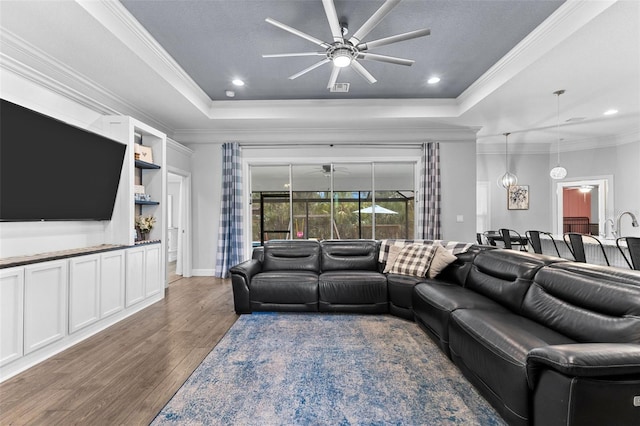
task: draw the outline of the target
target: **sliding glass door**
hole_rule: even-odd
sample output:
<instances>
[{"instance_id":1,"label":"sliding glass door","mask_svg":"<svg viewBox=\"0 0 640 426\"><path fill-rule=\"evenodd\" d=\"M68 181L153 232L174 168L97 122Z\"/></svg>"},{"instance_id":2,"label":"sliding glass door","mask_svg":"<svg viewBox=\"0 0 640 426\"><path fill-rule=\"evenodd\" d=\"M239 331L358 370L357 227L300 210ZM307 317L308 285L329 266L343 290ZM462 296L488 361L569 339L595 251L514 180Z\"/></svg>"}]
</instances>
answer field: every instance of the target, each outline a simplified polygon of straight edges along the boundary
<instances>
[{"instance_id":1,"label":"sliding glass door","mask_svg":"<svg viewBox=\"0 0 640 426\"><path fill-rule=\"evenodd\" d=\"M360 163L304 164L290 164L273 166L251 165L252 235L254 245L259 245L270 239L304 239L413 238L414 232L415 162L367 162Z\"/></svg>"}]
</instances>

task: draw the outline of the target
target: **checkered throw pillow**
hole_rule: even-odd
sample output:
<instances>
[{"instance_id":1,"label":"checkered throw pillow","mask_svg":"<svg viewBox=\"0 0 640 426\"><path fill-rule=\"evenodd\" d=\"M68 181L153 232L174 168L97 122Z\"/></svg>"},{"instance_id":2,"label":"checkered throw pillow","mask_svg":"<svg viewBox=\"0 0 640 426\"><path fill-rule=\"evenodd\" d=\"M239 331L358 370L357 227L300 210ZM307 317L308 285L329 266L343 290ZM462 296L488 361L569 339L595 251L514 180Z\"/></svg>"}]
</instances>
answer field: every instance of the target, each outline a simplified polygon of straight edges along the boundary
<instances>
[{"instance_id":1,"label":"checkered throw pillow","mask_svg":"<svg viewBox=\"0 0 640 426\"><path fill-rule=\"evenodd\" d=\"M389 273L394 274L408 275L420 277L425 277L429 268L437 248L437 246L433 244L411 244L402 248L389 272Z\"/></svg>"}]
</instances>

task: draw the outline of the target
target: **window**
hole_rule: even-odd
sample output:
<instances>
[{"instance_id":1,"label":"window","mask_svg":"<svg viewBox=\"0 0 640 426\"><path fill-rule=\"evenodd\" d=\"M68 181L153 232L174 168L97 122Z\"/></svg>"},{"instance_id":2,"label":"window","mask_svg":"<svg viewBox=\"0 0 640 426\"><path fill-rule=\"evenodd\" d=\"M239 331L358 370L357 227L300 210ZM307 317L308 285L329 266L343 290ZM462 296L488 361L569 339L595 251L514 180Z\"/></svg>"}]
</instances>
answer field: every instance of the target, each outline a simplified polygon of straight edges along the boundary
<instances>
[{"instance_id":1,"label":"window","mask_svg":"<svg viewBox=\"0 0 640 426\"><path fill-rule=\"evenodd\" d=\"M410 238L414 236L415 162L369 162L365 163L295 164L272 166L250 165L252 212L252 239L254 245L260 245L270 239L297 239Z\"/></svg>"}]
</instances>

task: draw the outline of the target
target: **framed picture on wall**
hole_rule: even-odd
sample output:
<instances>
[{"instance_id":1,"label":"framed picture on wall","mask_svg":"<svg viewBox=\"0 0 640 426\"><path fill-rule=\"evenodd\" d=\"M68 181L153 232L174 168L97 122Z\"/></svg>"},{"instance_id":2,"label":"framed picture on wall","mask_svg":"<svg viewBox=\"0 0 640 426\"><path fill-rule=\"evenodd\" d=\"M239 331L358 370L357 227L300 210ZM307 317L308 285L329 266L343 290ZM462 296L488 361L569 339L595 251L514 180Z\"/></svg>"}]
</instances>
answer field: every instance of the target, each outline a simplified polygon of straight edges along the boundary
<instances>
[{"instance_id":1,"label":"framed picture on wall","mask_svg":"<svg viewBox=\"0 0 640 426\"><path fill-rule=\"evenodd\" d=\"M511 185L508 190L508 210L525 210L529 209L529 185Z\"/></svg>"}]
</instances>

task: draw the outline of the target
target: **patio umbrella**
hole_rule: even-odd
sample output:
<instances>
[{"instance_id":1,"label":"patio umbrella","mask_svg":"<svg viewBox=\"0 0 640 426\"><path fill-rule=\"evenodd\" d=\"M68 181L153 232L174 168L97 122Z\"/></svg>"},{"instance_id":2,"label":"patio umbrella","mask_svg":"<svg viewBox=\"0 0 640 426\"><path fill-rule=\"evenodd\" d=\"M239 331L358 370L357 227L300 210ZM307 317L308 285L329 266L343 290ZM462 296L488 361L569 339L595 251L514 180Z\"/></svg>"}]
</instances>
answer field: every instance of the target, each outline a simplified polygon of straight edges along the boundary
<instances>
[{"instance_id":1,"label":"patio umbrella","mask_svg":"<svg viewBox=\"0 0 640 426\"><path fill-rule=\"evenodd\" d=\"M354 211L354 213L360 212L361 213L365 213L372 214L370 213L383 214L398 214L398 213L389 209L382 207L378 205L375 205L375 208L371 206L369 207L364 208L358 211Z\"/></svg>"}]
</instances>

